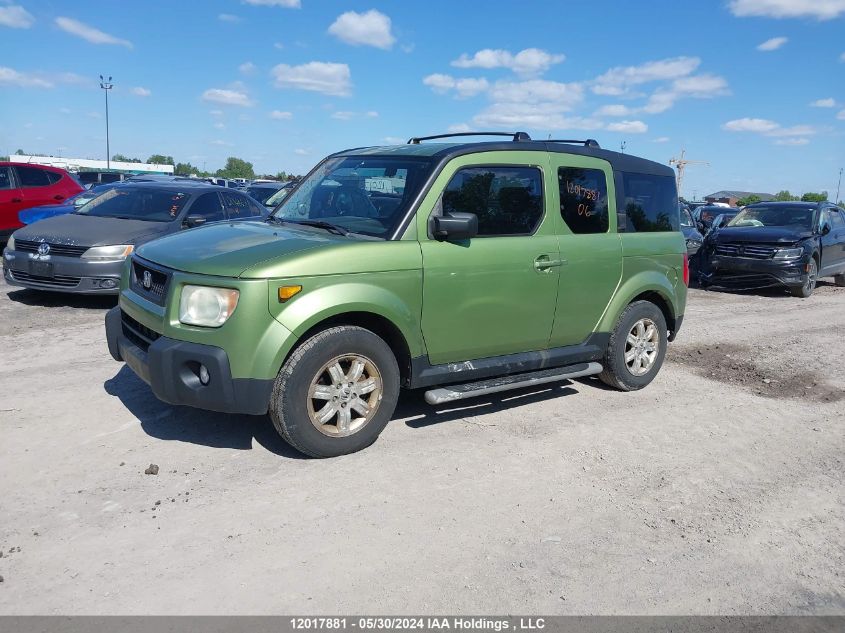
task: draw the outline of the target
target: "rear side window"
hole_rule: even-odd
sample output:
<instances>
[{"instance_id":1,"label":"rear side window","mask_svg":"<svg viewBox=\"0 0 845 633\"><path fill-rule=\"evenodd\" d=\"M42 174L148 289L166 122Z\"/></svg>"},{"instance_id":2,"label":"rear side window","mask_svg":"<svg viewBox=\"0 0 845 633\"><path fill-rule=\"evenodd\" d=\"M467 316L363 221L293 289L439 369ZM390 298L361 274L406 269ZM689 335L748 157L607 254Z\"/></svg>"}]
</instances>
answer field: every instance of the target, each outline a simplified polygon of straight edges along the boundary
<instances>
[{"instance_id":1,"label":"rear side window","mask_svg":"<svg viewBox=\"0 0 845 633\"><path fill-rule=\"evenodd\" d=\"M478 218L479 236L531 235L539 225L543 216L542 175L539 169L531 167L490 166L460 169L452 178L443 194L442 204L444 213L459 212L474 213Z\"/></svg>"},{"instance_id":2,"label":"rear side window","mask_svg":"<svg viewBox=\"0 0 845 633\"><path fill-rule=\"evenodd\" d=\"M659 232L679 230L679 210L674 177L622 172L622 176L626 219L626 232Z\"/></svg>"},{"instance_id":3,"label":"rear side window","mask_svg":"<svg viewBox=\"0 0 845 633\"><path fill-rule=\"evenodd\" d=\"M11 177L11 173L10 168L6 167L0 167L0 190L7 190L13 188Z\"/></svg>"},{"instance_id":4,"label":"rear side window","mask_svg":"<svg viewBox=\"0 0 845 633\"><path fill-rule=\"evenodd\" d=\"M831 227L834 229L842 228L845 227L845 218L842 217L842 212L835 210L831 210L829 214L831 222Z\"/></svg>"},{"instance_id":5,"label":"rear side window","mask_svg":"<svg viewBox=\"0 0 845 633\"><path fill-rule=\"evenodd\" d=\"M608 204L606 176L603 170L567 167L558 169L558 180L560 196L560 208L563 219L572 232L576 234L583 234L606 233L609 227Z\"/></svg>"},{"instance_id":6,"label":"rear side window","mask_svg":"<svg viewBox=\"0 0 845 633\"><path fill-rule=\"evenodd\" d=\"M256 215L250 203L250 199L247 196L227 191L221 192L223 199L223 203L228 219L236 219L250 217Z\"/></svg>"},{"instance_id":7,"label":"rear side window","mask_svg":"<svg viewBox=\"0 0 845 633\"><path fill-rule=\"evenodd\" d=\"M19 178L22 187L36 187L49 186L51 182L48 176L49 172L35 167L25 166L16 166L16 168Z\"/></svg>"}]
</instances>

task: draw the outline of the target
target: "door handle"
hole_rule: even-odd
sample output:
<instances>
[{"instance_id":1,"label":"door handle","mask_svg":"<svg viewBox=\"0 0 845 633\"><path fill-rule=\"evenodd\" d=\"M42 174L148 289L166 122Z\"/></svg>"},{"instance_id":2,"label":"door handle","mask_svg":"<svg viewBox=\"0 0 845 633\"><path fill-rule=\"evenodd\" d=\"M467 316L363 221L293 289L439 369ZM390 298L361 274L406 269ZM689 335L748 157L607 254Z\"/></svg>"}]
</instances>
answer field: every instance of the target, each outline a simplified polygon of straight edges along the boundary
<instances>
[{"instance_id":1,"label":"door handle","mask_svg":"<svg viewBox=\"0 0 845 633\"><path fill-rule=\"evenodd\" d=\"M533 263L535 269L541 272L545 272L554 267L561 267L565 262L565 260L557 259L552 259L547 255L541 255L536 257Z\"/></svg>"},{"instance_id":2,"label":"door handle","mask_svg":"<svg viewBox=\"0 0 845 633\"><path fill-rule=\"evenodd\" d=\"M12 198L11 201L15 203L23 202L23 199L21 198Z\"/></svg>"},{"instance_id":3,"label":"door handle","mask_svg":"<svg viewBox=\"0 0 845 633\"><path fill-rule=\"evenodd\" d=\"M54 196L53 199L58 201L59 200L63 200L64 198L64 196L58 194Z\"/></svg>"}]
</instances>

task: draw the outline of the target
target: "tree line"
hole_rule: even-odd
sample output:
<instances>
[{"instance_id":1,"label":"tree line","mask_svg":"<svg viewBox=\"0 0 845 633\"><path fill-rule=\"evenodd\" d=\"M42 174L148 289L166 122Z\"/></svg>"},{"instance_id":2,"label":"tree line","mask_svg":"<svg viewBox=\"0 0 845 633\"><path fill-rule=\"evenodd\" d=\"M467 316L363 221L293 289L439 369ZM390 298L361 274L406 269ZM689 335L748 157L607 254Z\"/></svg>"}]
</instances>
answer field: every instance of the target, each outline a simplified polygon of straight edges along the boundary
<instances>
[{"instance_id":1,"label":"tree line","mask_svg":"<svg viewBox=\"0 0 845 633\"><path fill-rule=\"evenodd\" d=\"M808 192L799 197L786 190L781 190L774 196L774 201L791 201L814 202L823 202L828 200L828 191L823 191L819 193L812 192ZM737 200L737 206L745 206L762 201L759 196L753 194ZM843 201L838 201L838 206L845 208Z\"/></svg>"}]
</instances>

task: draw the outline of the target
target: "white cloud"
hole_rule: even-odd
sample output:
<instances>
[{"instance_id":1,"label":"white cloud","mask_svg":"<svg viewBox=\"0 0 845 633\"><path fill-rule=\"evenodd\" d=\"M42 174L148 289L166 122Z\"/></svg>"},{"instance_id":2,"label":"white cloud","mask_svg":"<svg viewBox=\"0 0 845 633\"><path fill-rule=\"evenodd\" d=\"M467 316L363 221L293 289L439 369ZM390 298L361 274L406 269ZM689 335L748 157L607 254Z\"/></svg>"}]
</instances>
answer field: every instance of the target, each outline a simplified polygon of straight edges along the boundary
<instances>
[{"instance_id":1,"label":"white cloud","mask_svg":"<svg viewBox=\"0 0 845 633\"><path fill-rule=\"evenodd\" d=\"M63 107L59 109L59 112L63 114L70 114L71 112L71 110L69 108Z\"/></svg>"},{"instance_id":2,"label":"white cloud","mask_svg":"<svg viewBox=\"0 0 845 633\"><path fill-rule=\"evenodd\" d=\"M391 19L386 15L373 9L363 13L357 13L353 11L349 11L342 14L329 27L328 32L348 44L372 46L383 49L390 49L397 40L392 33Z\"/></svg>"},{"instance_id":3,"label":"white cloud","mask_svg":"<svg viewBox=\"0 0 845 633\"><path fill-rule=\"evenodd\" d=\"M631 121L624 121L608 124L605 129L612 132L630 133L634 134L645 133L648 131L648 126L644 122L637 120Z\"/></svg>"},{"instance_id":4,"label":"white cloud","mask_svg":"<svg viewBox=\"0 0 845 633\"><path fill-rule=\"evenodd\" d=\"M301 148L298 148L293 151L297 155L305 156L309 154L310 153L306 150Z\"/></svg>"},{"instance_id":5,"label":"white cloud","mask_svg":"<svg viewBox=\"0 0 845 633\"><path fill-rule=\"evenodd\" d=\"M132 48L132 43L127 40L119 38L104 32L96 28L74 19L66 17L57 17L54 22L61 30L81 38L93 44L99 44L120 45L128 48Z\"/></svg>"},{"instance_id":6,"label":"white cloud","mask_svg":"<svg viewBox=\"0 0 845 633\"><path fill-rule=\"evenodd\" d=\"M225 124L221 122L217 122L213 124L213 127L216 129L225 129Z\"/></svg>"},{"instance_id":7,"label":"white cloud","mask_svg":"<svg viewBox=\"0 0 845 633\"><path fill-rule=\"evenodd\" d=\"M326 62L311 62L297 66L291 66L284 64L277 65L272 70L276 86L282 88L291 88L319 92L330 95L345 96L350 95L352 87L350 70L347 64Z\"/></svg>"},{"instance_id":8,"label":"white cloud","mask_svg":"<svg viewBox=\"0 0 845 633\"><path fill-rule=\"evenodd\" d=\"M489 87L489 82L483 78L465 78L457 79L449 75L441 74L433 74L423 78L423 83L428 86L434 91L440 93L444 93L454 89L457 98L466 98L471 97L486 91Z\"/></svg>"},{"instance_id":9,"label":"white cloud","mask_svg":"<svg viewBox=\"0 0 845 633\"><path fill-rule=\"evenodd\" d=\"M632 113L632 109L624 105L615 104L613 105L605 105L595 112L595 116L608 116L617 117L628 116Z\"/></svg>"},{"instance_id":10,"label":"white cloud","mask_svg":"<svg viewBox=\"0 0 845 633\"><path fill-rule=\"evenodd\" d=\"M139 87L133 87L130 92L136 96L143 97L147 97L151 96L151 91L146 88L138 86Z\"/></svg>"},{"instance_id":11,"label":"white cloud","mask_svg":"<svg viewBox=\"0 0 845 633\"><path fill-rule=\"evenodd\" d=\"M825 108L832 108L836 106L836 101L832 98L827 98L823 99L819 99L808 104L812 107Z\"/></svg>"},{"instance_id":12,"label":"white cloud","mask_svg":"<svg viewBox=\"0 0 845 633\"><path fill-rule=\"evenodd\" d=\"M256 65L248 61L238 66L239 72L245 75L249 75L254 74L257 70Z\"/></svg>"},{"instance_id":13,"label":"white cloud","mask_svg":"<svg viewBox=\"0 0 845 633\"><path fill-rule=\"evenodd\" d=\"M218 16L218 20L223 22L232 23L240 23L243 19L237 15L225 13L220 13Z\"/></svg>"},{"instance_id":14,"label":"white cloud","mask_svg":"<svg viewBox=\"0 0 845 633\"><path fill-rule=\"evenodd\" d=\"M279 50L283 50L284 48L284 44L280 42L275 42L273 45L275 49Z\"/></svg>"},{"instance_id":15,"label":"white cloud","mask_svg":"<svg viewBox=\"0 0 845 633\"><path fill-rule=\"evenodd\" d=\"M201 98L207 102L246 107L254 105L254 103L246 93L233 90L213 88L204 91Z\"/></svg>"},{"instance_id":16,"label":"white cloud","mask_svg":"<svg viewBox=\"0 0 845 633\"><path fill-rule=\"evenodd\" d=\"M761 17L784 18L812 17L821 20L829 20L837 17L845 12L845 0L730 0L729 7L732 13L738 17Z\"/></svg>"},{"instance_id":17,"label":"white cloud","mask_svg":"<svg viewBox=\"0 0 845 633\"><path fill-rule=\"evenodd\" d=\"M331 116L331 118L341 120L349 120L355 118L363 117L370 118L376 118L380 115L375 111L369 111L361 113L352 111L335 111Z\"/></svg>"},{"instance_id":18,"label":"white cloud","mask_svg":"<svg viewBox=\"0 0 845 633\"><path fill-rule=\"evenodd\" d=\"M209 114L216 117L223 116L224 112L223 111L218 109L214 109L209 111Z\"/></svg>"},{"instance_id":19,"label":"white cloud","mask_svg":"<svg viewBox=\"0 0 845 633\"><path fill-rule=\"evenodd\" d=\"M757 50L767 52L776 50L780 48L788 42L788 37L774 37L763 42L756 47Z\"/></svg>"},{"instance_id":20,"label":"white cloud","mask_svg":"<svg viewBox=\"0 0 845 633\"><path fill-rule=\"evenodd\" d=\"M293 116L292 112L287 111L273 110L269 115L271 119L278 120L290 120Z\"/></svg>"},{"instance_id":21,"label":"white cloud","mask_svg":"<svg viewBox=\"0 0 845 633\"><path fill-rule=\"evenodd\" d=\"M100 119L102 118L102 114L96 111L91 111L87 113L88 117L96 119Z\"/></svg>"},{"instance_id":22,"label":"white cloud","mask_svg":"<svg viewBox=\"0 0 845 633\"><path fill-rule=\"evenodd\" d=\"M15 5L4 7L0 6L0 26L4 26L12 28L26 29L31 27L35 21L33 16L21 6Z\"/></svg>"},{"instance_id":23,"label":"white cloud","mask_svg":"<svg viewBox=\"0 0 845 633\"><path fill-rule=\"evenodd\" d=\"M701 62L700 58L694 57L678 57L655 61L651 61L637 66L618 67L612 68L594 80L593 90L596 94L615 95L625 94L630 87L650 82L672 80L687 76L696 70Z\"/></svg>"},{"instance_id":24,"label":"white cloud","mask_svg":"<svg viewBox=\"0 0 845 633\"><path fill-rule=\"evenodd\" d=\"M402 137L387 136L382 139L386 144L391 145L398 145L406 143L406 139Z\"/></svg>"},{"instance_id":25,"label":"white cloud","mask_svg":"<svg viewBox=\"0 0 845 633\"><path fill-rule=\"evenodd\" d=\"M837 120L841 120L845 121L845 109L843 109L838 112L836 116Z\"/></svg>"},{"instance_id":26,"label":"white cloud","mask_svg":"<svg viewBox=\"0 0 845 633\"><path fill-rule=\"evenodd\" d=\"M232 146L232 143L224 141L225 140L215 139L217 140L210 141L210 144L218 146L225 146L227 147Z\"/></svg>"},{"instance_id":27,"label":"white cloud","mask_svg":"<svg viewBox=\"0 0 845 633\"><path fill-rule=\"evenodd\" d=\"M553 54L541 49L529 48L514 54L509 51L500 49L487 49L479 50L471 57L463 53L459 58L451 62L452 66L460 68L482 68L486 69L499 68L507 68L521 75L538 75L547 71L552 65L561 63L566 59L564 54Z\"/></svg>"},{"instance_id":28,"label":"white cloud","mask_svg":"<svg viewBox=\"0 0 845 633\"><path fill-rule=\"evenodd\" d=\"M571 117L565 116L558 105L554 103L535 104L513 103L496 103L490 106L473 118L473 122L480 127L524 128L548 130L593 130L602 128L602 122L598 120L580 117Z\"/></svg>"},{"instance_id":29,"label":"white cloud","mask_svg":"<svg viewBox=\"0 0 845 633\"><path fill-rule=\"evenodd\" d=\"M570 110L583 100L583 87L577 83L563 83L545 80L536 80L518 82L500 81L495 84L489 93L494 102L527 103L535 103L540 104L548 102L557 106L560 112Z\"/></svg>"},{"instance_id":30,"label":"white cloud","mask_svg":"<svg viewBox=\"0 0 845 633\"><path fill-rule=\"evenodd\" d=\"M465 123L460 123L451 125L447 128L447 132L452 133L462 133L474 131L472 127Z\"/></svg>"},{"instance_id":31,"label":"white cloud","mask_svg":"<svg viewBox=\"0 0 845 633\"><path fill-rule=\"evenodd\" d=\"M0 66L0 85L9 85L21 87L51 88L55 85L51 82L38 77L21 73L11 68Z\"/></svg>"},{"instance_id":32,"label":"white cloud","mask_svg":"<svg viewBox=\"0 0 845 633\"><path fill-rule=\"evenodd\" d=\"M247 4L255 6L265 6L289 8L300 8L301 4L300 0L242 0L244 4Z\"/></svg>"},{"instance_id":33,"label":"white cloud","mask_svg":"<svg viewBox=\"0 0 845 633\"><path fill-rule=\"evenodd\" d=\"M772 120L753 118L744 118L730 121L722 125L722 129L733 132L748 132L757 133L767 137L773 137L779 139L774 141L774 145L791 146L805 145L810 142L806 137L817 134L817 130L810 125L799 125L788 127L784 127Z\"/></svg>"},{"instance_id":34,"label":"white cloud","mask_svg":"<svg viewBox=\"0 0 845 633\"><path fill-rule=\"evenodd\" d=\"M845 63L845 52L844 52L840 55L839 60L839 61Z\"/></svg>"},{"instance_id":35,"label":"white cloud","mask_svg":"<svg viewBox=\"0 0 845 633\"><path fill-rule=\"evenodd\" d=\"M727 131L738 132L748 132L765 133L770 132L778 128L779 124L770 120L755 118L744 118L729 121L722 125L722 128Z\"/></svg>"},{"instance_id":36,"label":"white cloud","mask_svg":"<svg viewBox=\"0 0 845 633\"><path fill-rule=\"evenodd\" d=\"M658 114L666 111L673 107L676 101L683 98L707 99L730 94L727 82L724 78L715 75L703 74L680 78L673 81L668 88L660 88L650 96L642 111L651 114Z\"/></svg>"},{"instance_id":37,"label":"white cloud","mask_svg":"<svg viewBox=\"0 0 845 633\"><path fill-rule=\"evenodd\" d=\"M668 142L671 138L664 136L660 137L657 137L650 142L657 143L664 143Z\"/></svg>"}]
</instances>

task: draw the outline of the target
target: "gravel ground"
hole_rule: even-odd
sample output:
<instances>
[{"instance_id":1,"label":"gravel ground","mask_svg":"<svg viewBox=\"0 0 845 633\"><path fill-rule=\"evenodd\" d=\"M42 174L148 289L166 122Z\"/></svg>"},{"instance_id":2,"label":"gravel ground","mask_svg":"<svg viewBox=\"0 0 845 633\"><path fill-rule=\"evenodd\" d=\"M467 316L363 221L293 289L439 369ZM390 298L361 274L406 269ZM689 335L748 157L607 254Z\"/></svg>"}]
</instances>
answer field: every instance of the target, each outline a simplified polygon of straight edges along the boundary
<instances>
[{"instance_id":1,"label":"gravel ground","mask_svg":"<svg viewBox=\"0 0 845 633\"><path fill-rule=\"evenodd\" d=\"M823 284L812 298L803 301L778 293L735 295L692 290L684 327L656 381L644 391L627 394L607 390L593 379L502 394L443 409L429 408L418 393L404 395L395 418L375 445L356 455L325 461L303 459L278 438L267 418L216 414L159 403L140 380L108 356L101 321L112 300L67 297L13 289L0 283L0 333L2 401L0 408L0 614L544 613L551 614L845 614L845 363L845 289ZM157 476L144 473L152 463L159 467Z\"/></svg>"}]
</instances>

